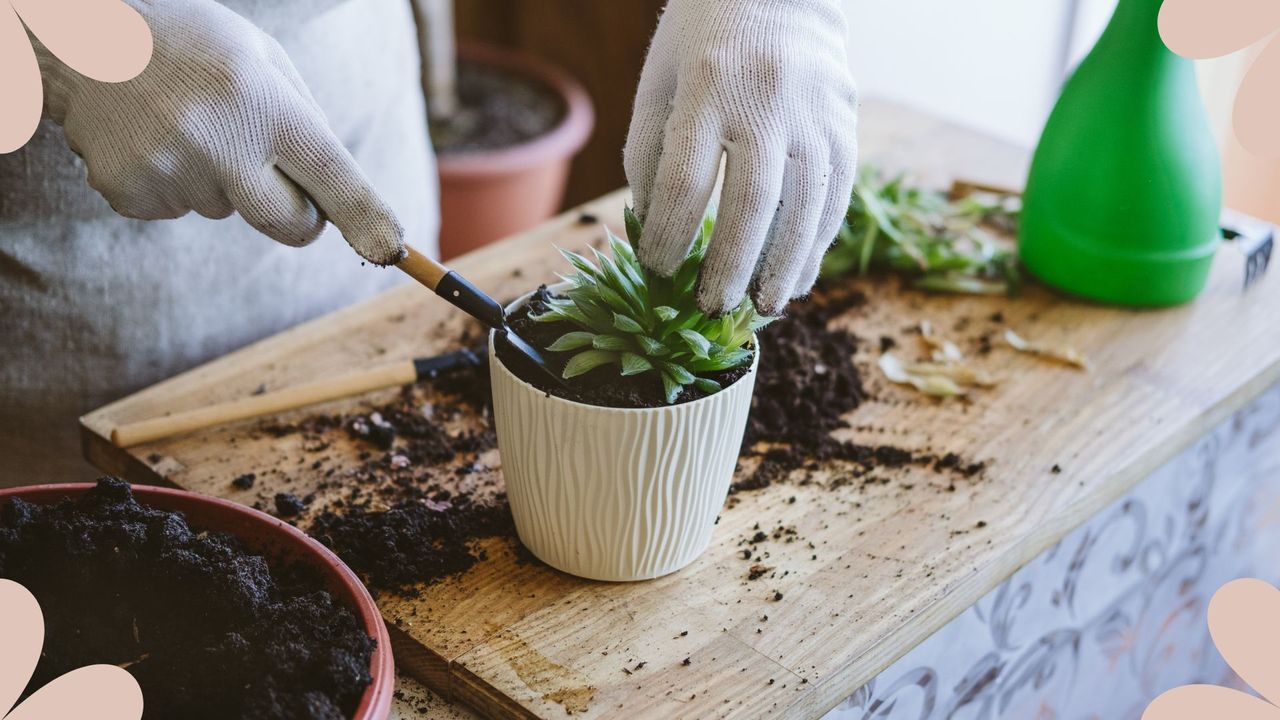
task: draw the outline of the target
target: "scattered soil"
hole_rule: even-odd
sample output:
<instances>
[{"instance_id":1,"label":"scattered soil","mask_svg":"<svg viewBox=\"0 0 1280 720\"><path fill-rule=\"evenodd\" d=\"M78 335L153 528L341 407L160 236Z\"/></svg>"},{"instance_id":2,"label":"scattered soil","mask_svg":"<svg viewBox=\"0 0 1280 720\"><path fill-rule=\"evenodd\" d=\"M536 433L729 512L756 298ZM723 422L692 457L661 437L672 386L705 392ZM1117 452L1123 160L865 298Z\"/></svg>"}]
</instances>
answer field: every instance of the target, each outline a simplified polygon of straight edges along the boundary
<instances>
[{"instance_id":1,"label":"scattered soil","mask_svg":"<svg viewBox=\"0 0 1280 720\"><path fill-rule=\"evenodd\" d=\"M337 501L294 496L304 507L293 515L294 502L273 509L318 537L359 573L372 590L414 595L424 586L468 570L496 546L487 540L497 539L523 560L529 558L515 537L500 474L481 460L496 444L491 422L491 401L487 366L469 363L424 383L405 387L395 400L356 414L314 416L298 424L263 428L274 434L302 433L304 446L321 457L338 435L347 435L365 446L354 469L348 459L327 470L300 457L299 464L327 477L321 484L341 493ZM741 455L749 474L740 474L732 493L742 493L785 482L807 485L812 472L836 466L836 474L823 482L825 487L888 485L896 470L912 467L944 476L938 491L956 492L958 480L980 476L986 467L955 454L838 440L831 434L847 426L843 418L869 397L855 356L864 343L834 321L868 301L860 291L832 286L793 306L788 316L766 328L760 335L762 358ZM640 388L637 378L621 379L614 368L602 368L580 401L629 406L661 404L657 383ZM770 537L761 529L742 551L745 578L785 577L787 569L774 570L765 553L751 548ZM517 331L536 344L548 344L569 328L529 321L525 312L512 319ZM535 295L531 306L538 312L549 295L544 286ZM789 542L796 539L780 528L772 539ZM261 505L272 508L273 498L265 495ZM537 374L520 374L537 386Z\"/></svg>"},{"instance_id":2,"label":"scattered soil","mask_svg":"<svg viewBox=\"0 0 1280 720\"><path fill-rule=\"evenodd\" d=\"M852 360L860 342L849 332L828 330L828 323L845 312L866 302L865 295L857 291L841 295L816 295L807 302L795 304L787 317L764 328L760 333L761 357L751 412L744 441L744 449L750 450L758 442L786 443L819 456L835 442L828 437L830 432L846 425L841 416L858 407L867 396L859 370Z\"/></svg>"},{"instance_id":3,"label":"scattered soil","mask_svg":"<svg viewBox=\"0 0 1280 720\"><path fill-rule=\"evenodd\" d=\"M752 408L741 454L759 459L754 473L733 485L732 492L758 490L789 479L793 472L836 461L851 465L850 477L861 479L863 485L889 481L868 475L875 470L922 466L967 477L979 475L986 466L979 462L966 462L953 452L940 457L932 452L906 449L890 445L867 445L834 439L831 433L848 425L843 418L868 398L860 369L852 360L860 345L859 339L849 332L829 327L831 321L868 302L864 293L846 288L823 288L805 302L792 304L789 316L760 331L761 357ZM880 348L896 344L891 337L878 338Z\"/></svg>"},{"instance_id":4,"label":"scattered soil","mask_svg":"<svg viewBox=\"0 0 1280 720\"><path fill-rule=\"evenodd\" d=\"M108 477L82 497L51 506L14 500L0 509L0 576L22 583L39 600L47 628L43 652L26 694L75 668L98 663L126 665L144 690L146 718L350 718L368 683L370 655L375 645L351 610L336 603L312 568L282 566L250 553L234 536L191 529L182 515L139 505L126 482Z\"/></svg>"},{"instance_id":5,"label":"scattered soil","mask_svg":"<svg viewBox=\"0 0 1280 720\"><path fill-rule=\"evenodd\" d=\"M562 98L551 88L532 78L502 69L467 60L460 60L458 64L458 81L459 107L456 113L448 118L431 117L430 133L436 152L441 155L458 154L513 146L548 133L561 121L566 111Z\"/></svg>"},{"instance_id":6,"label":"scattered soil","mask_svg":"<svg viewBox=\"0 0 1280 720\"><path fill-rule=\"evenodd\" d=\"M517 376L548 394L589 405L620 408L646 408L667 406L660 378L653 372L626 377L620 375L617 366L604 366L578 377L567 387L556 384L515 352L499 346L498 357ZM546 285L539 287L529 301L510 317L509 324L519 336L537 347L544 348L566 333L580 328L568 322L534 322L529 315L547 311L547 301L553 297ZM749 373L749 365L726 371L703 375L717 381L724 389ZM550 368L558 374L574 353L549 353L545 355ZM675 405L706 397L708 393L687 385L678 396Z\"/></svg>"},{"instance_id":7,"label":"scattered soil","mask_svg":"<svg viewBox=\"0 0 1280 720\"><path fill-rule=\"evenodd\" d=\"M441 373L425 383L403 387L395 400L357 414L313 416L298 424L263 428L274 435L301 434L318 455L331 444L334 434L346 434L367 447L359 464L331 482L343 489L340 498L315 512L306 529L352 567L372 591L415 595L425 585L465 571L486 556L478 541L499 537L518 547L505 493L487 480L471 490L460 489L474 479L490 475L478 462L479 456L497 446L489 419L490 395L487 364L470 363ZM462 416L481 418L480 430L452 431L445 426ZM293 520L299 515L275 499L277 515Z\"/></svg>"},{"instance_id":8,"label":"scattered soil","mask_svg":"<svg viewBox=\"0 0 1280 720\"><path fill-rule=\"evenodd\" d=\"M344 514L324 512L313 523L308 532L332 549L374 587L409 594L421 583L427 583L468 570L484 556L473 548L473 541L484 537L515 536L513 523L504 495L499 503L480 505L471 502L464 494L451 501L405 502L385 511L352 510Z\"/></svg>"}]
</instances>

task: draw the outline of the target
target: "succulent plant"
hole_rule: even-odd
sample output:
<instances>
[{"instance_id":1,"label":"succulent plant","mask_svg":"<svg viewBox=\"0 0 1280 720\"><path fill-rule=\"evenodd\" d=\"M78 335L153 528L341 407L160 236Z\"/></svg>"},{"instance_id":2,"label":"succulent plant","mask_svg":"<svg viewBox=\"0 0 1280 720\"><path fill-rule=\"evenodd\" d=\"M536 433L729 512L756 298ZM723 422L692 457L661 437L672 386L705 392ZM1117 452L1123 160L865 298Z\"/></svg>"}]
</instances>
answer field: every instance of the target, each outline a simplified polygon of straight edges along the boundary
<instances>
[{"instance_id":1,"label":"succulent plant","mask_svg":"<svg viewBox=\"0 0 1280 720\"><path fill-rule=\"evenodd\" d=\"M573 352L562 373L567 380L604 366L617 365L621 376L652 374L661 384L666 402L673 404L687 385L710 394L722 388L709 374L741 367L752 360L752 334L773 319L759 315L748 298L732 311L714 318L699 310L693 291L714 222L706 218L686 260L672 277L664 278L643 268L634 253L642 225L629 208L625 212L626 242L608 231L609 255L593 249L594 261L567 249L560 252L576 271L573 275L560 277L572 286L561 296L550 299L547 312L531 316L537 322L568 322L579 328L561 336L545 349L555 352Z\"/></svg>"},{"instance_id":2,"label":"succulent plant","mask_svg":"<svg viewBox=\"0 0 1280 720\"><path fill-rule=\"evenodd\" d=\"M988 200L974 196L952 199L937 190L911 185L903 175L887 178L869 166L860 172L845 219L833 245L823 261L821 277L832 278L852 273L864 274L873 269L883 269L913 277L917 288L930 291L982 294L1013 294L1020 286L1020 276L1017 258L1012 246L986 230L988 225L1016 235L1018 216L1015 199L1000 195Z\"/></svg>"}]
</instances>

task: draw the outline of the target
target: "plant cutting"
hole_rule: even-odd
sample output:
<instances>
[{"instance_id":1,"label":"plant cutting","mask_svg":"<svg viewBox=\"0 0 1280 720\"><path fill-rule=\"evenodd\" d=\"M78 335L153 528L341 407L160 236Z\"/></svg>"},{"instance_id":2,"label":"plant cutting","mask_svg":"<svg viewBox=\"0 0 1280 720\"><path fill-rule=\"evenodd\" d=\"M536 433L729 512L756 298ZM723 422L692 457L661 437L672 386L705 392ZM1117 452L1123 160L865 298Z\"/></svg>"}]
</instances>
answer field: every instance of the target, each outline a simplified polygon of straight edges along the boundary
<instances>
[{"instance_id":1,"label":"plant cutting","mask_svg":"<svg viewBox=\"0 0 1280 720\"><path fill-rule=\"evenodd\" d=\"M989 231L993 228L1009 233L1016 232L1019 211L1016 198L1000 193L971 194L952 199L940 191L910 184L903 174L888 178L873 168L865 168L858 177L845 220L823 262L821 276L828 279L880 270L897 273L912 278L914 286L925 291L980 294L1014 294L1021 282L1016 252L1011 244Z\"/></svg>"},{"instance_id":2,"label":"plant cutting","mask_svg":"<svg viewBox=\"0 0 1280 720\"><path fill-rule=\"evenodd\" d=\"M673 572L693 561L708 546L715 521L727 494L746 424L759 358L754 332L770 320L757 314L749 300L722 317L712 318L698 310L693 291L713 222L706 221L685 262L670 279L645 271L634 255L641 224L628 210L626 241L609 233L609 253L594 251L594 260L572 252L563 252L576 273L515 301L508 310L511 327L543 350L568 381L564 388L548 384L491 341L495 423L510 503L518 535L531 552L554 567L586 578L617 581L649 579Z\"/></svg>"}]
</instances>

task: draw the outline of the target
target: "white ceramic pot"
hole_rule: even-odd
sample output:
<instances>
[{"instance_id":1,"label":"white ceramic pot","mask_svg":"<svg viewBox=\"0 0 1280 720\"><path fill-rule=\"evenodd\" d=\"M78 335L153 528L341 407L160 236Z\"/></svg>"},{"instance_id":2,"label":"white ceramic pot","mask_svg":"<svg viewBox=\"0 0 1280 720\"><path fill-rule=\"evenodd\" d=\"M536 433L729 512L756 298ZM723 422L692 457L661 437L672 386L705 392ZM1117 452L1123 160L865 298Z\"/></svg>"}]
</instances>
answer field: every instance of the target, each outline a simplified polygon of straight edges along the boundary
<instances>
[{"instance_id":1,"label":"white ceramic pot","mask_svg":"<svg viewBox=\"0 0 1280 720\"><path fill-rule=\"evenodd\" d=\"M630 581L649 579L675 572L692 562L706 549L726 498L742 442L757 371L758 352L748 373L730 386L710 396L680 405L639 409L608 408L583 404L551 396L517 377L497 359L490 334L490 362L496 430L508 498L520 540L537 558L566 573L597 580ZM527 296L513 303L514 308L527 300Z\"/></svg>"}]
</instances>

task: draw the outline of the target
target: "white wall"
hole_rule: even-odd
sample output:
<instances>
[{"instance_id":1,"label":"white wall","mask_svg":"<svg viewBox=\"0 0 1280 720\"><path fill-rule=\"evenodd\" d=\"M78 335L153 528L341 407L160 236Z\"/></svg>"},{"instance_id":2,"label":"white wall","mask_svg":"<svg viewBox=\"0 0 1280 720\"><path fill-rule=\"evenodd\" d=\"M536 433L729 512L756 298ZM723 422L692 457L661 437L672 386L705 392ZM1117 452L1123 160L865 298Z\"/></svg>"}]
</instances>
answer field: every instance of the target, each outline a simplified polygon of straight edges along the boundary
<instances>
[{"instance_id":1,"label":"white wall","mask_svg":"<svg viewBox=\"0 0 1280 720\"><path fill-rule=\"evenodd\" d=\"M852 67L862 95L900 102L1027 146L1034 145L1067 71L1091 45L1110 14L1116 0L845 0L850 26L849 47Z\"/></svg>"}]
</instances>

